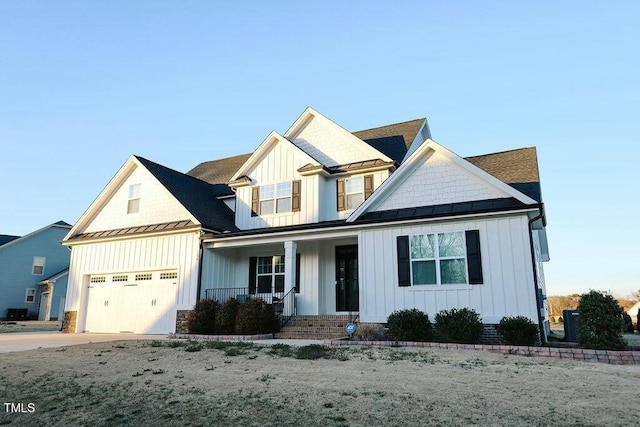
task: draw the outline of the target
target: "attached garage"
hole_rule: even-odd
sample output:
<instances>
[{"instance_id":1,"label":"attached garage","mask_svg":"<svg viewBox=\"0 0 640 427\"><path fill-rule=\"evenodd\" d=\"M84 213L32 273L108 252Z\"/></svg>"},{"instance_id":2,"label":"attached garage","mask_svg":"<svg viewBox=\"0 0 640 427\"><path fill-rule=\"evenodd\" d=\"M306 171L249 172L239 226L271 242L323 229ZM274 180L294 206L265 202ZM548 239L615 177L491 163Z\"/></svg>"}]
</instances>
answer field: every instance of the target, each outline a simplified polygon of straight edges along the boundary
<instances>
[{"instance_id":1,"label":"attached garage","mask_svg":"<svg viewBox=\"0 0 640 427\"><path fill-rule=\"evenodd\" d=\"M89 276L87 288L87 315L84 332L164 334L173 332L175 328L178 272L174 270L161 270L159 271L148 271L93 275Z\"/></svg>"}]
</instances>

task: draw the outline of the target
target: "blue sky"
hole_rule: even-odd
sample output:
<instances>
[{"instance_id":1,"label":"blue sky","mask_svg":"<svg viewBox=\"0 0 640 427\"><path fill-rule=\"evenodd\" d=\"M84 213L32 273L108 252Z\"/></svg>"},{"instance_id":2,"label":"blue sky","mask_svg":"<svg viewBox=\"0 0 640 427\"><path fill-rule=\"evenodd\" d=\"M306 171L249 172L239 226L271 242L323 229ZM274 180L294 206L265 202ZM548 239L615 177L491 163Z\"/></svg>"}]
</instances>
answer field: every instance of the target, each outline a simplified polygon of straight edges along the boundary
<instances>
[{"instance_id":1,"label":"blue sky","mask_svg":"<svg viewBox=\"0 0 640 427\"><path fill-rule=\"evenodd\" d=\"M296 2L128 1L23 1L0 1L0 234L25 234L59 220L75 223L131 153L137 154L183 172L204 161L252 151L273 130L283 132L309 105L351 131L427 116L434 139L463 157L527 146L537 146L552 260L545 265L549 294L581 293L595 288L625 295L640 288L639 233L640 133L640 2L542 1L379 2L375 1Z\"/></svg>"}]
</instances>

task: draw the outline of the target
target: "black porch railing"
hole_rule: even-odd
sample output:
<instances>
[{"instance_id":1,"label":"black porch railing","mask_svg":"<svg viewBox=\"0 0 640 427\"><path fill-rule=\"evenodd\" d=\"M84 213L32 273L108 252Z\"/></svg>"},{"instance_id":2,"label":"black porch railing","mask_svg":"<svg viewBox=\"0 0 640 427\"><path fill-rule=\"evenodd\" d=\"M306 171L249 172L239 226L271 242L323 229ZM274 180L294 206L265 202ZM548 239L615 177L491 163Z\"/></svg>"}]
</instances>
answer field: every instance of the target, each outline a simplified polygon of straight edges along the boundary
<instances>
[{"instance_id":1,"label":"black porch railing","mask_svg":"<svg viewBox=\"0 0 640 427\"><path fill-rule=\"evenodd\" d=\"M214 300L223 303L231 299L235 299L242 303L247 301L256 299L261 300L268 304L272 305L275 314L281 327L285 324L296 314L295 299L295 288L285 294L284 292L266 293L259 293L249 294L249 288L211 288L205 290L205 299Z\"/></svg>"}]
</instances>

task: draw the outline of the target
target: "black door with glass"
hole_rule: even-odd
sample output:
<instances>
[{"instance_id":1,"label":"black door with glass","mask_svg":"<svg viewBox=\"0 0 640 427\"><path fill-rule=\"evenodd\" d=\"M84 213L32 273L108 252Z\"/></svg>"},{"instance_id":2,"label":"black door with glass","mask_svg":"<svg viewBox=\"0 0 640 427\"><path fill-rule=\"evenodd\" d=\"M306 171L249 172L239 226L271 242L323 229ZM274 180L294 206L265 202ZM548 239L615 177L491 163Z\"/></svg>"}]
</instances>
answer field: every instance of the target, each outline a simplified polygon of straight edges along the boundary
<instances>
[{"instance_id":1,"label":"black door with glass","mask_svg":"<svg viewBox=\"0 0 640 427\"><path fill-rule=\"evenodd\" d=\"M350 245L346 246L336 246L336 311L359 311L359 294L358 271L358 254L357 245Z\"/></svg>"}]
</instances>

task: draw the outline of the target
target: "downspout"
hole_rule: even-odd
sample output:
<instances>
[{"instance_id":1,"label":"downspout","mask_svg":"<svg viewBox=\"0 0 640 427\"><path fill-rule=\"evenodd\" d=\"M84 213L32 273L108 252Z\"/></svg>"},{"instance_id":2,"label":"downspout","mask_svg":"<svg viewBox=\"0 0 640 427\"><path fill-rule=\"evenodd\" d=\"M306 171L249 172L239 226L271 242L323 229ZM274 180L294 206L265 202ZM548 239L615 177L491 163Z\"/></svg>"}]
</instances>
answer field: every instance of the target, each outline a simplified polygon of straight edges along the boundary
<instances>
[{"instance_id":1,"label":"downspout","mask_svg":"<svg viewBox=\"0 0 640 427\"><path fill-rule=\"evenodd\" d=\"M197 294L196 303L200 301L201 297L202 280L203 262L203 240L204 232L203 230L200 231L199 256L198 254L199 263L198 269L197 286Z\"/></svg>"},{"instance_id":2,"label":"downspout","mask_svg":"<svg viewBox=\"0 0 640 427\"><path fill-rule=\"evenodd\" d=\"M535 251L532 234L533 232L532 226L535 221L542 219L543 226L546 226L546 219L544 213L544 204L539 204L539 215L529 220L528 225L530 245L530 249L534 282L534 293L536 300L536 308L539 326L539 335L541 344L545 344L547 341L544 331L544 320L541 314L541 307L542 309L540 294L538 290L538 279L536 267L537 263L535 255Z\"/></svg>"}]
</instances>

